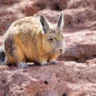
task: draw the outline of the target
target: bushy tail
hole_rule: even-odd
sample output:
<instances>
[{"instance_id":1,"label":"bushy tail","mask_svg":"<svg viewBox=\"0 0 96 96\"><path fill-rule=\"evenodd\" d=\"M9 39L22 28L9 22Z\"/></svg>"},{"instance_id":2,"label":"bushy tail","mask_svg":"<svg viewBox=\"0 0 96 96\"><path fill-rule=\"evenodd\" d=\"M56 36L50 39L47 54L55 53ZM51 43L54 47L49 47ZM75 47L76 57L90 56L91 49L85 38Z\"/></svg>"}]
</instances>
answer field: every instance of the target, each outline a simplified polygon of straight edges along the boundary
<instances>
[{"instance_id":1,"label":"bushy tail","mask_svg":"<svg viewBox=\"0 0 96 96\"><path fill-rule=\"evenodd\" d=\"M0 63L3 63L5 60L5 54L4 49L4 45L0 46Z\"/></svg>"}]
</instances>

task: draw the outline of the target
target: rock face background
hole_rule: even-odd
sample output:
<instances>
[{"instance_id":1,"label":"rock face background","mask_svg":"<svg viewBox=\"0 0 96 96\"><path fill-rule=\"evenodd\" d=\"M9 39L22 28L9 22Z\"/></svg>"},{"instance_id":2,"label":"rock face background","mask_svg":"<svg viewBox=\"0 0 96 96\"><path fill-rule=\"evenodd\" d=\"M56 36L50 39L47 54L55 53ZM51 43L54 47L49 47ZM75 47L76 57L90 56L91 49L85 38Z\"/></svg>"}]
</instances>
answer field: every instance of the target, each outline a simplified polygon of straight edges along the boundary
<instances>
[{"instance_id":1,"label":"rock face background","mask_svg":"<svg viewBox=\"0 0 96 96\"><path fill-rule=\"evenodd\" d=\"M0 0L0 44L2 44L3 40L3 35L11 24L14 21L20 18L27 16L38 16L41 14L46 16L51 22L55 23L61 11L63 12L65 20L64 33L66 44L66 51L64 55L65 56L60 56L58 59L61 61L60 64L55 65L39 66L29 66L31 67L25 69L21 69L14 67L12 67L0 66L0 96L96 96L96 44L96 0Z\"/></svg>"}]
</instances>

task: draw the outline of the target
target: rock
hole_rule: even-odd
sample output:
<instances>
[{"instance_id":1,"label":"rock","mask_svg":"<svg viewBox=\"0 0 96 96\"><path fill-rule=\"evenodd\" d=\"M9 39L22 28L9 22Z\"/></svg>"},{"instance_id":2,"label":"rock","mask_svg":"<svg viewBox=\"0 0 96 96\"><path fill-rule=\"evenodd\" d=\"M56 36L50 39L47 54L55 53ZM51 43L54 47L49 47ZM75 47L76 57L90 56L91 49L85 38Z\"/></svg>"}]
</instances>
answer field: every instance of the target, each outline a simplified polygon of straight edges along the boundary
<instances>
[{"instance_id":1,"label":"rock","mask_svg":"<svg viewBox=\"0 0 96 96\"><path fill-rule=\"evenodd\" d=\"M71 8L69 9L74 8L84 7L82 8L89 7L94 7L95 9L96 5L95 6L96 2L95 0L93 0L89 1L91 0L82 0L82 3L81 0L69 0L67 8Z\"/></svg>"},{"instance_id":2,"label":"rock","mask_svg":"<svg viewBox=\"0 0 96 96\"><path fill-rule=\"evenodd\" d=\"M8 28L12 22L18 19L19 18L21 18L25 16L31 16L35 14L43 14L45 11L45 15L48 17L50 15L53 17L49 17L49 19L52 18L51 20L55 22L56 21L58 16L61 10L62 11L64 12L65 19L66 23L65 21L65 27L70 31L74 30L72 29L78 30L79 28L79 30L88 28L95 29L96 22L93 21L96 20L96 10L95 5L96 1L94 0L87 0L87 3L86 0L83 0L81 3L81 0L62 0L62 2L59 2L59 0L50 0L52 1L48 0L47 1L45 0L27 0L29 1L23 0L2 0L4 1L0 1L1 2L0 5L0 34L5 33ZM55 19L54 17L55 15ZM94 22L91 22L92 21Z\"/></svg>"},{"instance_id":3,"label":"rock","mask_svg":"<svg viewBox=\"0 0 96 96\"><path fill-rule=\"evenodd\" d=\"M27 69L23 69L13 68L9 70L3 71L1 69L0 77L1 87L0 85L0 90L2 90L4 94L11 96L16 96L18 95L23 96L21 95L26 96L33 96L37 95L42 96L59 96L64 94L68 94L66 93L72 89L68 88L67 84L64 80L63 82L63 77L61 81L58 73L58 68L56 71L53 64L53 68L49 65L50 66L45 66L44 67L39 66L31 67ZM62 68L60 74L63 71ZM46 69L47 67L47 71Z\"/></svg>"},{"instance_id":4,"label":"rock","mask_svg":"<svg viewBox=\"0 0 96 96\"><path fill-rule=\"evenodd\" d=\"M0 4L6 4L17 3L21 1L19 0L2 0L4 1L0 0Z\"/></svg>"},{"instance_id":5,"label":"rock","mask_svg":"<svg viewBox=\"0 0 96 96\"><path fill-rule=\"evenodd\" d=\"M65 35L66 43L66 47L65 58L68 59L69 57L69 60L73 58L73 60L77 61L78 62L84 62L89 59L95 58L96 54L96 49L95 51L96 47L96 37L95 39L96 35L96 31L82 30L84 31L80 31L72 33L73 34L67 33Z\"/></svg>"},{"instance_id":6,"label":"rock","mask_svg":"<svg viewBox=\"0 0 96 96\"><path fill-rule=\"evenodd\" d=\"M26 15L27 16L31 16L38 12L40 9L37 5L35 1L36 0L32 1L28 0L28 1L25 0L23 1L19 4L19 9L21 10L22 14Z\"/></svg>"},{"instance_id":7,"label":"rock","mask_svg":"<svg viewBox=\"0 0 96 96\"><path fill-rule=\"evenodd\" d=\"M78 63L70 61L71 62L61 62L61 63L56 65L38 66L30 66L30 67L25 69L21 69L13 67L8 68L10 69L4 70L0 70L0 91L2 91L2 93L11 96L18 96L16 95L23 96L21 95L26 96L62 96L92 96L96 94L96 75L96 65L92 66L86 65L87 64Z\"/></svg>"},{"instance_id":8,"label":"rock","mask_svg":"<svg viewBox=\"0 0 96 96\"><path fill-rule=\"evenodd\" d=\"M96 42L96 0L61 0L63 1L57 0L7 0L0 0L0 35L3 35L7 30L11 24L11 23L20 18L27 16L35 16L44 15L50 21L54 23L56 23L59 15L61 12L64 14L65 24L63 32L64 32L65 41L66 45L66 49L65 54L57 58L61 61L60 64L55 65L39 66L31 66L28 68L24 69L16 68L18 67L8 66L4 65L0 66L0 96L6 96L4 95L13 96L95 96L96 94ZM3 36L0 36L0 44L1 46L4 39L4 37Z\"/></svg>"}]
</instances>

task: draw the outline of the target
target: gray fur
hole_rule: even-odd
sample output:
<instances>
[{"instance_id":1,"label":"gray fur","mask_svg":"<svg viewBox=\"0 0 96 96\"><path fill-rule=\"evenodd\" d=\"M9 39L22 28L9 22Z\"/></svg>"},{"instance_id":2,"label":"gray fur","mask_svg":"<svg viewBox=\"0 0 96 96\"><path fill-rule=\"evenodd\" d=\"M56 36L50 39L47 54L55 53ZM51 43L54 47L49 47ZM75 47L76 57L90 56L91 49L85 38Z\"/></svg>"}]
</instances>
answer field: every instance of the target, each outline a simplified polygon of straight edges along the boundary
<instances>
[{"instance_id":1,"label":"gray fur","mask_svg":"<svg viewBox=\"0 0 96 96\"><path fill-rule=\"evenodd\" d=\"M48 33L47 32L49 29L48 21L46 19L42 14L40 17L40 20L44 33Z\"/></svg>"}]
</instances>

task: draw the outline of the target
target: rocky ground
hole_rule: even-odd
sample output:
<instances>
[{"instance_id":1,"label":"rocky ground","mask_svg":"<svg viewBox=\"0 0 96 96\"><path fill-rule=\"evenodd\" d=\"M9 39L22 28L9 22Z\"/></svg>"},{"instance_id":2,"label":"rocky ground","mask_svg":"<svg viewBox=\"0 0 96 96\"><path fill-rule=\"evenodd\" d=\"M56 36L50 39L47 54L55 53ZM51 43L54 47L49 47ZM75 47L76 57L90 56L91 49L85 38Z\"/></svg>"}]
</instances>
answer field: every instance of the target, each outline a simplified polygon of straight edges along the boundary
<instances>
[{"instance_id":1,"label":"rocky ground","mask_svg":"<svg viewBox=\"0 0 96 96\"><path fill-rule=\"evenodd\" d=\"M0 66L0 96L96 96L96 0L0 0L0 44L2 44L3 40L3 35L6 31L12 22L18 19L26 16L30 16L35 15L33 16L38 16L41 14L45 15L52 23L56 22L59 14L62 11L64 15L65 20L64 33L66 44L66 50L65 54L59 57L60 63L56 65L38 66L29 66L31 67L25 69L21 69L16 67L12 67Z\"/></svg>"}]
</instances>

